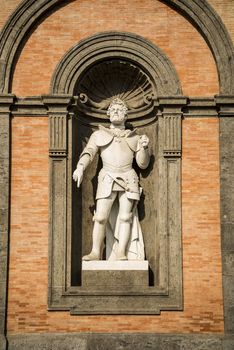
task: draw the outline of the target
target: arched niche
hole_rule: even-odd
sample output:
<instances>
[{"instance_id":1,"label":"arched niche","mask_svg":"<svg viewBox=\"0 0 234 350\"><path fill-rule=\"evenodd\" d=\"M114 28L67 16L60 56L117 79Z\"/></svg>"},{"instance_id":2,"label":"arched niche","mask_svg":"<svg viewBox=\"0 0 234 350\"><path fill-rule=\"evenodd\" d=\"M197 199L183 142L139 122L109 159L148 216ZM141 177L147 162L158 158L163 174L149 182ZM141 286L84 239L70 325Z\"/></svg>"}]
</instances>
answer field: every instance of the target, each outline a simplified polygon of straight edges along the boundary
<instances>
[{"instance_id":1,"label":"arched niche","mask_svg":"<svg viewBox=\"0 0 234 350\"><path fill-rule=\"evenodd\" d=\"M151 43L143 38L129 33L106 32L98 34L80 42L66 54L56 68L51 84L51 95L43 98L45 104L48 108L50 123L49 143L50 147L50 290L49 305L51 309L67 307L73 313L158 313L163 309L182 309L181 222L181 127L182 107L186 102L186 98L182 96L181 86L174 67L164 53ZM139 204L139 215L144 236L146 258L150 266L146 283L139 286L129 284L127 279L121 278L122 284L113 279L111 283L100 284L99 278L91 287L84 283L80 258L90 250L93 212L95 208L95 196L97 184L97 173L100 166L97 157L86 171L81 190L72 180L72 173L75 168L80 154L92 132L100 124L108 126L109 122L106 113L110 101L117 96L122 98L127 103L129 110L128 128L139 128L141 134L147 134L151 141L151 162L149 168L138 172L144 192ZM113 300L121 302L120 308ZM129 296L134 296L129 302Z\"/></svg>"},{"instance_id":2,"label":"arched niche","mask_svg":"<svg viewBox=\"0 0 234 350\"><path fill-rule=\"evenodd\" d=\"M157 47L145 39L137 35L131 33L115 32L104 32L95 35L83 40L65 54L63 58L56 68L51 85L51 93L56 94L70 94L74 95L75 90L79 80L91 66L96 65L100 62L114 60L121 60L134 63L142 70L146 72L153 86L155 94L160 96L169 95L177 95L182 93L178 76L172 64L164 53Z\"/></svg>"}]
</instances>

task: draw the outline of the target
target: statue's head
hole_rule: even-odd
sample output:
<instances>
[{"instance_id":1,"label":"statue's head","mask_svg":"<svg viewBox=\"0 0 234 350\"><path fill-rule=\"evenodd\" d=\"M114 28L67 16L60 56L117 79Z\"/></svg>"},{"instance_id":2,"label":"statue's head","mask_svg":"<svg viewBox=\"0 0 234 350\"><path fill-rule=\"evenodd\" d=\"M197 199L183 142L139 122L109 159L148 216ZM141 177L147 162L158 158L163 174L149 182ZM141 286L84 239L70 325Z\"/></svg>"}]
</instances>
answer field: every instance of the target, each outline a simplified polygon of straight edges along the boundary
<instances>
[{"instance_id":1,"label":"statue's head","mask_svg":"<svg viewBox=\"0 0 234 350\"><path fill-rule=\"evenodd\" d=\"M127 118L127 113L128 109L126 105L121 99L117 98L116 98L114 99L113 99L108 108L107 113L107 114L110 118L111 123L118 125L123 124Z\"/></svg>"}]
</instances>

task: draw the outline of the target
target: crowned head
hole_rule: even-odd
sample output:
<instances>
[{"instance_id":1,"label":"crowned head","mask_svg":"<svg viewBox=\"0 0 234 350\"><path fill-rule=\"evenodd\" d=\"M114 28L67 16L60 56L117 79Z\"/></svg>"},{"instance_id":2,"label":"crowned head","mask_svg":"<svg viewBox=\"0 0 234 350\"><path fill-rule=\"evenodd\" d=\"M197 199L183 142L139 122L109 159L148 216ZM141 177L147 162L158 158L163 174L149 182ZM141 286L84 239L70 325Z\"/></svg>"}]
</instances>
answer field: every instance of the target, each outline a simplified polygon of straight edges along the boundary
<instances>
[{"instance_id":1,"label":"crowned head","mask_svg":"<svg viewBox=\"0 0 234 350\"><path fill-rule=\"evenodd\" d=\"M127 113L128 109L125 103L120 98L116 98L112 100L108 108L107 113L107 114L110 118L111 123L113 124L120 125L124 123L127 118Z\"/></svg>"}]
</instances>

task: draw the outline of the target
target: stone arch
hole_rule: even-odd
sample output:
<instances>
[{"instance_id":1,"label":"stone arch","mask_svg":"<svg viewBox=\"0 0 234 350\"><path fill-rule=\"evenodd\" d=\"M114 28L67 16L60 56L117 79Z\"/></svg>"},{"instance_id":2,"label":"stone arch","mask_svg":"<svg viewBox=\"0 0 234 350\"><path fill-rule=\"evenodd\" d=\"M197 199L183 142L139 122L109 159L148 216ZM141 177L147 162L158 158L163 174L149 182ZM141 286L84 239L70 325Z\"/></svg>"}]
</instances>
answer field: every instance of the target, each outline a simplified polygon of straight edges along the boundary
<instances>
[{"instance_id":1,"label":"stone arch","mask_svg":"<svg viewBox=\"0 0 234 350\"><path fill-rule=\"evenodd\" d=\"M183 13L186 18L192 22L203 36L211 49L216 62L219 77L221 94L234 94L234 55L233 44L225 27L220 18L206 0L196 0L192 1L184 0L164 0L162 1ZM66 4L67 0L36 0L24 0L17 8L10 17L2 31L0 37L0 91L3 93L10 93L10 83L14 65L18 52L28 34L39 20L54 7L59 5Z\"/></svg>"},{"instance_id":2,"label":"stone arch","mask_svg":"<svg viewBox=\"0 0 234 350\"><path fill-rule=\"evenodd\" d=\"M144 71L149 78L152 85L152 92L154 96L166 96L181 95L182 91L177 74L172 64L164 53L154 45L145 39L135 34L119 32L104 32L92 36L82 41L68 51L57 66L52 79L51 86L51 93L56 94L64 94L75 95L76 85L80 77L94 64L101 61L108 61L117 59L131 62L139 67L139 70Z\"/></svg>"}]
</instances>

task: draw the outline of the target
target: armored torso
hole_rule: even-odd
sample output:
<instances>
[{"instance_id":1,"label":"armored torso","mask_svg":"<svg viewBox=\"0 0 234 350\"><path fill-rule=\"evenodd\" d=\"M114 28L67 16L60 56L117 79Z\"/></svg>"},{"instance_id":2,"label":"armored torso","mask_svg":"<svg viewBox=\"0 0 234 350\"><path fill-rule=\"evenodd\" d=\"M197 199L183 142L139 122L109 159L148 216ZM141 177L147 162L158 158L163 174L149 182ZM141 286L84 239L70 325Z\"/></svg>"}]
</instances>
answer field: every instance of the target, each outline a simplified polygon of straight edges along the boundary
<instances>
[{"instance_id":1,"label":"armored torso","mask_svg":"<svg viewBox=\"0 0 234 350\"><path fill-rule=\"evenodd\" d=\"M89 154L91 162L97 152L99 152L102 159L103 165L98 177L98 186L96 195L96 199L106 198L110 195L112 191L126 191L127 197L138 201L140 197L140 192L138 176L132 166L133 160L138 150L139 135L137 135L135 131L127 130L123 130L115 128L107 128L100 126L98 131L95 131L91 136L86 147L81 154L80 161L82 164L82 155Z\"/></svg>"},{"instance_id":2,"label":"armored torso","mask_svg":"<svg viewBox=\"0 0 234 350\"><path fill-rule=\"evenodd\" d=\"M109 144L101 147L100 151L101 159L102 157L103 167L111 171L115 170L116 172L121 171L125 171L131 169L134 156L134 152L129 146L126 140L126 133L123 133L119 135L120 136L115 135L112 140Z\"/></svg>"},{"instance_id":3,"label":"armored torso","mask_svg":"<svg viewBox=\"0 0 234 350\"><path fill-rule=\"evenodd\" d=\"M128 138L131 133L132 132L128 130L110 129L107 131L113 136L111 141L106 145L100 147L100 154L103 163L103 167L99 174L98 181L98 188L97 190L96 199L101 198L105 198L109 196L112 191L126 191L127 197L132 199L139 200L140 194L137 173L132 169L132 165L134 157L134 150L130 148L130 147L127 141Z\"/></svg>"}]
</instances>

